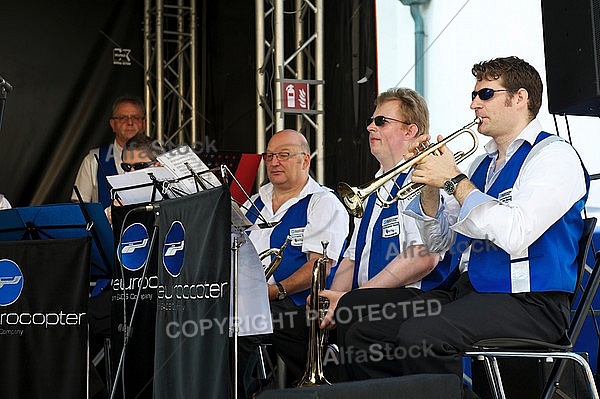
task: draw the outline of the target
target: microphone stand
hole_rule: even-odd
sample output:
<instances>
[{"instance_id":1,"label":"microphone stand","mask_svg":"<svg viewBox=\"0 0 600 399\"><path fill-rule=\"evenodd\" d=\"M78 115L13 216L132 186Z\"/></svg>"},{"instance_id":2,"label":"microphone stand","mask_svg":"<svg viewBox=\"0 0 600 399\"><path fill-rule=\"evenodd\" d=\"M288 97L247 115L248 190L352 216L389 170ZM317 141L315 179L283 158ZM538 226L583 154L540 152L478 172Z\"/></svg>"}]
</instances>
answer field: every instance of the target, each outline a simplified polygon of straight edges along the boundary
<instances>
[{"instance_id":1,"label":"microphone stand","mask_svg":"<svg viewBox=\"0 0 600 399\"><path fill-rule=\"evenodd\" d=\"M124 325L125 332L123 345L112 389L110 399L114 399L120 375L125 371L123 369L125 356L132 330L134 318L136 313L142 290L143 284L140 283L129 323L127 326ZM152 255L154 245L158 229L159 211L155 211L155 215L152 233L149 245L149 249L143 269L141 281L144 281L147 272L149 260ZM123 267L121 263L120 267Z\"/></svg>"},{"instance_id":2,"label":"microphone stand","mask_svg":"<svg viewBox=\"0 0 600 399\"><path fill-rule=\"evenodd\" d=\"M233 364L233 385L234 399L238 399L238 336L239 332L238 319L238 277L239 255L239 249L243 244L243 240L241 243L237 234L236 235L233 240L232 250L233 252L233 273L232 273L234 281L233 288L233 327L232 325L234 343Z\"/></svg>"},{"instance_id":3,"label":"microphone stand","mask_svg":"<svg viewBox=\"0 0 600 399\"><path fill-rule=\"evenodd\" d=\"M5 104L6 102L6 95L7 93L12 91L13 89L12 85L5 80L0 75L0 132L2 128L3 117Z\"/></svg>"}]
</instances>

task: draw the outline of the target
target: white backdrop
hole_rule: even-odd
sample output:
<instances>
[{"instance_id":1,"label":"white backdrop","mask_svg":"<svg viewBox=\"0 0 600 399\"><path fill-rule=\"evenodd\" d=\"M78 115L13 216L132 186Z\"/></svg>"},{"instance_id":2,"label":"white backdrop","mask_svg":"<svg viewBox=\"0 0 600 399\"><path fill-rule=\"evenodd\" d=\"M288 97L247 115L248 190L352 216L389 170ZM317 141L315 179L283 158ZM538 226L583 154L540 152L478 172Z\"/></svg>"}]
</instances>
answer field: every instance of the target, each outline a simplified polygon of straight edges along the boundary
<instances>
[{"instance_id":1,"label":"white backdrop","mask_svg":"<svg viewBox=\"0 0 600 399\"><path fill-rule=\"evenodd\" d=\"M540 72L544 85L543 103L538 117L547 131L556 133L553 117L548 113L547 104L543 33L540 1L526 0L432 0L426 5L421 7L425 30L424 95L430 108L432 133L446 136L473 120L475 114L469 109L471 92L474 86L474 79L470 72L473 64L480 61L498 57L514 55L524 59L531 64ZM377 16L379 90L383 91L391 87L401 86L414 88L415 77L414 62L414 22L410 13L410 7L404 5L398 0L376 0ZM600 158L597 154L600 141L600 118L568 116L573 144L580 154L590 174L600 173ZM600 205L600 180L593 181L588 206L589 212ZM563 117L559 117L559 135L568 139ZM480 154L482 145L488 140L480 135ZM461 169L466 169L471 158L460 165ZM556 195L560 195L559 187Z\"/></svg>"}]
</instances>

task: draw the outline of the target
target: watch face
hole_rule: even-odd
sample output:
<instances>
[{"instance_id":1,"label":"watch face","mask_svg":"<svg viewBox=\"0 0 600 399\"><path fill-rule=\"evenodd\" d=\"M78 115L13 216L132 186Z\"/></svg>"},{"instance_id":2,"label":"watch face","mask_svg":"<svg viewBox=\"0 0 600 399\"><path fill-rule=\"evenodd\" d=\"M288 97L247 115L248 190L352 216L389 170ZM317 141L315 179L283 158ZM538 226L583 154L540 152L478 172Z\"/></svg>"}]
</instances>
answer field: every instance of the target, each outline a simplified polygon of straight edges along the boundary
<instances>
[{"instance_id":1,"label":"watch face","mask_svg":"<svg viewBox=\"0 0 600 399\"><path fill-rule=\"evenodd\" d=\"M449 180L445 182L443 188L445 192L449 195L453 195L455 191L456 187L456 184L450 180Z\"/></svg>"}]
</instances>

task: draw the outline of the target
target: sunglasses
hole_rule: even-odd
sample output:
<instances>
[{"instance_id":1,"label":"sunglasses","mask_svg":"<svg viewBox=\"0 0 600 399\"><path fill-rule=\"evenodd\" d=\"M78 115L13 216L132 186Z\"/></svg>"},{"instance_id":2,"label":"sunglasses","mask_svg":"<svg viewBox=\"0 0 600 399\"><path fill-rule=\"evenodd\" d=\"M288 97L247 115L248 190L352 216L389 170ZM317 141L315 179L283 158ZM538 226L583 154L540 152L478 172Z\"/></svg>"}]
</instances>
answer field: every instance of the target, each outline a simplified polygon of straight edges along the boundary
<instances>
[{"instance_id":1,"label":"sunglasses","mask_svg":"<svg viewBox=\"0 0 600 399\"><path fill-rule=\"evenodd\" d=\"M129 163L121 163L121 165L122 169L126 172L128 172L132 170L139 170L147 168L157 163L157 160L152 160L154 161L140 162L131 164Z\"/></svg>"},{"instance_id":2,"label":"sunglasses","mask_svg":"<svg viewBox=\"0 0 600 399\"><path fill-rule=\"evenodd\" d=\"M490 88L484 88L477 91L473 91L471 94L472 102L477 97L484 101L488 100L492 98L496 92L514 92L518 90L502 89L495 90Z\"/></svg>"},{"instance_id":3,"label":"sunglasses","mask_svg":"<svg viewBox=\"0 0 600 399\"><path fill-rule=\"evenodd\" d=\"M384 125L385 123L389 123L392 121L402 123L407 125L411 125L411 123L399 120L393 118L380 115L375 117L371 117L366 120L366 126L368 127L371 123L375 123L376 126L380 127Z\"/></svg>"}]
</instances>

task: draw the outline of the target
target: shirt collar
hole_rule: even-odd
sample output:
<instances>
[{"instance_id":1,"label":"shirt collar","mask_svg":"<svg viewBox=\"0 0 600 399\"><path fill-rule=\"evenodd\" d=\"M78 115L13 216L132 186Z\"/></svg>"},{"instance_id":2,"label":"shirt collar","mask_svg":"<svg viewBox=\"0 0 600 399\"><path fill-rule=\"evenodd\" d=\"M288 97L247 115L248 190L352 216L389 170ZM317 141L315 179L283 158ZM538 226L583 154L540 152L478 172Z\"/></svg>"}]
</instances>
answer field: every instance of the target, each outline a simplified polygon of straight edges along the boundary
<instances>
[{"instance_id":1,"label":"shirt collar","mask_svg":"<svg viewBox=\"0 0 600 399\"><path fill-rule=\"evenodd\" d=\"M534 118L521 132L508 147L506 156L508 158L519 148L523 141L527 141L533 145L539 133L543 130L541 124L537 118ZM488 156L493 156L498 152L496 143L493 139L484 145L484 148Z\"/></svg>"},{"instance_id":2,"label":"shirt collar","mask_svg":"<svg viewBox=\"0 0 600 399\"><path fill-rule=\"evenodd\" d=\"M299 200L307 196L316 192L322 191L322 188L320 184L316 182L313 178L309 176L307 182L299 194L295 199ZM264 200L266 199L270 200L272 198L273 190L273 183L268 183L260 187L259 190L260 197Z\"/></svg>"}]
</instances>

